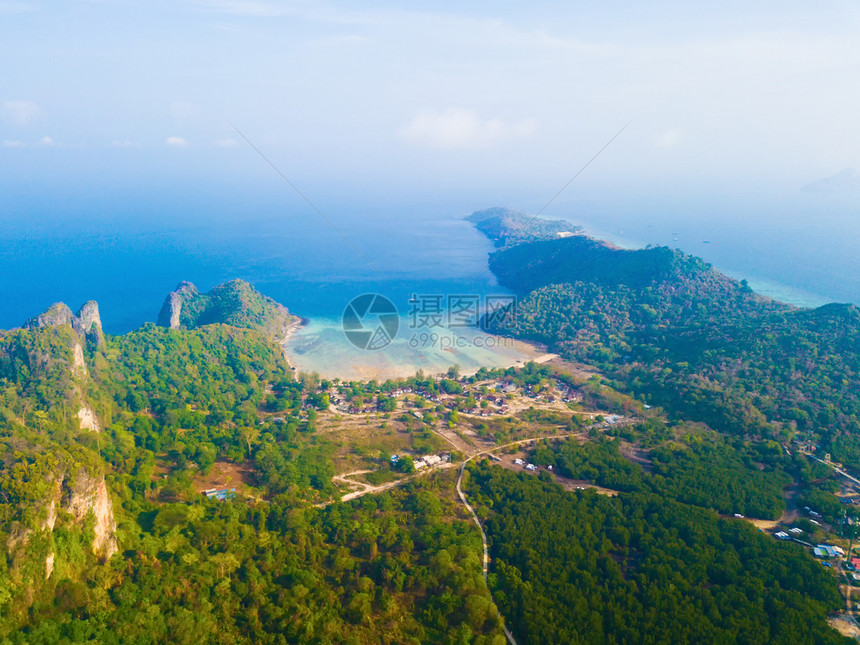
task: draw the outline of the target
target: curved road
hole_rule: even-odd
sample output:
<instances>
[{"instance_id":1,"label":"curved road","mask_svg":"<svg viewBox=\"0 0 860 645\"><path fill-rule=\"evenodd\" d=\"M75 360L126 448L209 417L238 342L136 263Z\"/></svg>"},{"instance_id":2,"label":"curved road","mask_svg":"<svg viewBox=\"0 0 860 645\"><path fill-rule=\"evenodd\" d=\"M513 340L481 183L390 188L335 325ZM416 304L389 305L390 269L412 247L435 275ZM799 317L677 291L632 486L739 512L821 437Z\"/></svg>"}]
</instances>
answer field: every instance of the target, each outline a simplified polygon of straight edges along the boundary
<instances>
[{"instance_id":1,"label":"curved road","mask_svg":"<svg viewBox=\"0 0 860 645\"><path fill-rule=\"evenodd\" d=\"M465 468L467 463L471 458L470 458L461 463L458 479L456 483L456 490L461 500L470 513L475 523L478 527L481 535L483 547L483 560L482 565L485 584L487 583L489 558L488 551L488 546L486 534L474 509L467 500L461 488L461 484ZM510 645L517 645L516 641L512 634L507 627L502 616L502 626L506 637ZM493 595L491 589L489 594ZM487 587L489 591L489 585Z\"/></svg>"},{"instance_id":2,"label":"curved road","mask_svg":"<svg viewBox=\"0 0 860 645\"><path fill-rule=\"evenodd\" d=\"M461 463L456 485L456 490L460 499L471 515L481 534L483 549L483 560L482 564L484 581L487 582L489 561L488 544L486 534L474 509L467 500L461 486L465 468L468 462L477 457L483 456L512 445L520 445L546 439L569 438L580 434L567 433L546 437L540 437L516 441L477 453L468 458ZM505 635L508 641L512 645L517 645L515 639L507 627L502 618L502 624Z\"/></svg>"},{"instance_id":3,"label":"curved road","mask_svg":"<svg viewBox=\"0 0 860 645\"><path fill-rule=\"evenodd\" d=\"M456 483L456 491L461 501L469 512L481 535L483 550L482 571L486 584L488 575L489 558L487 537L475 510L467 500L461 486L465 468L469 461L492 453L510 446L521 445L538 441L581 436L584 433L565 433L554 435L537 437L515 441L478 452L461 462ZM363 489L346 494L340 500L345 502L367 494L380 492L398 486L419 475L441 468L450 468L456 464L445 464L434 468L428 468L403 478L377 486L373 486L363 482L347 479L351 476L366 473L371 471L358 471L334 476L333 479L348 484L363 486ZM508 629L502 616L502 626L509 645L517 645L515 638ZM441 433L437 433L459 450L459 447ZM317 505L321 507L327 506L331 502Z\"/></svg>"}]
</instances>

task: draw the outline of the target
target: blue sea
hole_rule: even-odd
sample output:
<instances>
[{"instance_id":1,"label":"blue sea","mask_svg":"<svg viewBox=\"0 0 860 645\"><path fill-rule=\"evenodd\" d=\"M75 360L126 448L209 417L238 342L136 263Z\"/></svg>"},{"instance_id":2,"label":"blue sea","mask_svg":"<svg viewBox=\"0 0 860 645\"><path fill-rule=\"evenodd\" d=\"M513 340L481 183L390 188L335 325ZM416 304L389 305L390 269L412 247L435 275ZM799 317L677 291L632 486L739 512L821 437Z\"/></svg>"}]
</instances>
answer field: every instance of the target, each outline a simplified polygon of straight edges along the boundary
<instances>
[{"instance_id":1,"label":"blue sea","mask_svg":"<svg viewBox=\"0 0 860 645\"><path fill-rule=\"evenodd\" d=\"M391 300L406 319L413 294L472 295L481 298L508 293L497 285L486 265L492 245L463 218L475 209L500 205L536 211L529 197L498 205L491 197L389 199L380 204L323 200L324 218L290 192L266 196L184 195L110 195L75 199L73 204L47 197L17 200L6 205L0 218L1 328L13 328L60 300L75 309L90 298L98 301L105 330L118 335L155 320L165 296L182 280L191 280L203 291L231 278L242 278L311 322L292 342L300 368L326 372L345 345L337 329L345 305L360 293L381 293ZM662 243L701 256L735 278L745 278L760 292L800 306L817 306L829 301L860 302L860 257L856 252L860 225L850 202L799 195L796 200L664 198L628 200L603 196L574 196L552 205L544 216L565 218L597 236L631 248ZM411 354L401 345L402 353L387 362L433 369L445 361L473 367L489 361L491 352ZM503 364L527 356L512 349L500 360ZM341 356L340 363L359 360Z\"/></svg>"}]
</instances>

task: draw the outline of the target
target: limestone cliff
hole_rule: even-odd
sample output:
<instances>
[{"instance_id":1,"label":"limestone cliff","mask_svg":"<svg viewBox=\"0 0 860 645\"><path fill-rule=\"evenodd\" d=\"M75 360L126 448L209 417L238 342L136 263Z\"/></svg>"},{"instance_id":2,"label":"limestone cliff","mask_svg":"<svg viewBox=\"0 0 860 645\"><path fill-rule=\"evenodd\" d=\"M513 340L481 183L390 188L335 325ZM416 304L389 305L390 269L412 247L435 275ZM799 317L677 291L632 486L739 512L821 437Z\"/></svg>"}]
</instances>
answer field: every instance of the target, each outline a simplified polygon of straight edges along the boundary
<instances>
[{"instance_id":1,"label":"limestone cliff","mask_svg":"<svg viewBox=\"0 0 860 645\"><path fill-rule=\"evenodd\" d=\"M72 482L65 487L62 508L71 514L75 522L83 522L91 512L95 520L94 529L94 537L92 547L93 553L107 559L117 551L116 533L116 524L113 513L112 503L104 477L90 475L85 469L81 468Z\"/></svg>"},{"instance_id":2,"label":"limestone cliff","mask_svg":"<svg viewBox=\"0 0 860 645\"><path fill-rule=\"evenodd\" d=\"M181 319L184 302L195 303L200 296L200 294L195 285L186 281L179 283L176 289L168 295L163 304L157 320L157 325L177 329L182 326Z\"/></svg>"},{"instance_id":3,"label":"limestone cliff","mask_svg":"<svg viewBox=\"0 0 860 645\"><path fill-rule=\"evenodd\" d=\"M87 301L79 310L77 314L73 314L70 308L63 303L55 303L44 312L26 322L23 328L30 329L37 329L47 327L56 327L66 325L71 326L80 337L82 342L90 341L98 345L103 343L102 325L98 305L95 301Z\"/></svg>"},{"instance_id":4,"label":"limestone cliff","mask_svg":"<svg viewBox=\"0 0 860 645\"><path fill-rule=\"evenodd\" d=\"M95 412L88 404L83 404L77 413L77 417L82 430L88 430L94 432L101 432L101 425Z\"/></svg>"},{"instance_id":5,"label":"limestone cliff","mask_svg":"<svg viewBox=\"0 0 860 645\"><path fill-rule=\"evenodd\" d=\"M77 318L81 329L85 334L89 334L101 332L102 326L98 305L95 301L88 301L82 306L77 315Z\"/></svg>"},{"instance_id":6,"label":"limestone cliff","mask_svg":"<svg viewBox=\"0 0 860 645\"><path fill-rule=\"evenodd\" d=\"M242 328L258 330L274 338L282 338L290 327L300 320L291 314L284 306L257 291L253 286L243 280L233 280L216 287L209 292L201 293L191 282L181 282L174 291L166 297L158 317L158 325L175 329L181 328L192 329L209 324L220 323Z\"/></svg>"},{"instance_id":7,"label":"limestone cliff","mask_svg":"<svg viewBox=\"0 0 860 645\"><path fill-rule=\"evenodd\" d=\"M30 329L40 328L52 326L71 325L74 315L68 306L63 303L55 303L44 312L25 323L24 327Z\"/></svg>"},{"instance_id":8,"label":"limestone cliff","mask_svg":"<svg viewBox=\"0 0 860 645\"><path fill-rule=\"evenodd\" d=\"M25 329L36 330L51 327L71 327L74 333L70 338L71 362L69 369L73 382L70 389L80 397L80 407L77 413L81 429L97 432L101 431L101 425L95 412L83 398L81 384L89 373L85 356L85 347L95 351L104 346L104 337L98 304L94 301L87 301L79 310L77 314L73 314L69 307L62 303L56 303L44 312L25 323Z\"/></svg>"},{"instance_id":9,"label":"limestone cliff","mask_svg":"<svg viewBox=\"0 0 860 645\"><path fill-rule=\"evenodd\" d=\"M58 525L69 528L80 527L92 517L92 541L87 545L95 556L104 560L109 559L118 550L112 501L103 475L90 473L84 467L78 467L74 478L65 474L49 475L49 479L54 482L49 498L39 505L38 516L42 517L36 524L26 525L16 521L10 525L6 545L8 558L12 565L12 574L23 567L30 557L44 558L45 578L50 578L56 566L61 563L66 569L74 568L80 564L75 562L58 563L51 536Z\"/></svg>"}]
</instances>

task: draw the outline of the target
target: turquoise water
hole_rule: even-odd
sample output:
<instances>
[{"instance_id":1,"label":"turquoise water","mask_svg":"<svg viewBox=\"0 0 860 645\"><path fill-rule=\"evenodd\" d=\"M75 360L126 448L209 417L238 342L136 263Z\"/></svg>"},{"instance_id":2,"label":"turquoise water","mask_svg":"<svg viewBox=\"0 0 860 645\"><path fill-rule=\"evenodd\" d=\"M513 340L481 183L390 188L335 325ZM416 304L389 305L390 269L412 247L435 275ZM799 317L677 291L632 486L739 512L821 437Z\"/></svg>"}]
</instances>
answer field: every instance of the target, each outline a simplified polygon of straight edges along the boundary
<instances>
[{"instance_id":1,"label":"turquoise water","mask_svg":"<svg viewBox=\"0 0 860 645\"><path fill-rule=\"evenodd\" d=\"M345 340L340 319L322 317L313 319L290 339L286 346L287 353L294 366L300 371L314 371L324 376L348 379L379 379L412 376L419 368L429 375L446 371L448 367L456 365L462 374L472 373L481 367L507 367L516 365L540 356L541 352L519 342L486 334L474 329L409 329L410 317L402 317L398 335L388 346L376 351L360 350Z\"/></svg>"},{"instance_id":2,"label":"turquoise water","mask_svg":"<svg viewBox=\"0 0 860 645\"><path fill-rule=\"evenodd\" d=\"M787 196L769 196L754 194L739 197L663 196L633 200L624 197L599 199L573 198L548 209L547 216L562 217L585 227L589 233L628 248L640 248L649 244L669 246L703 258L725 273L737 279L746 279L755 290L784 302L811 308L833 301L860 303L860 254L856 251L860 238L860 195L829 195L807 194L798 191Z\"/></svg>"},{"instance_id":3,"label":"turquoise water","mask_svg":"<svg viewBox=\"0 0 860 645\"><path fill-rule=\"evenodd\" d=\"M7 202L0 216L0 327L13 328L60 300L75 308L90 298L98 300L106 332L123 333L155 320L165 295L184 279L205 290L233 277L245 279L311 322L291 339L289 349L298 367L327 374L340 365L363 375L369 372L435 371L457 362L465 371L481 365L512 364L528 355L520 348L442 347L443 338L430 347L412 346L406 317L394 343L379 352L355 352L340 330L340 317L348 301L364 292L385 294L405 317L413 294L470 295L480 298L505 294L485 266L492 245L462 218L474 210L494 205L493 200L417 199L399 205L394 198L382 205L328 202L324 211L339 233L309 208L281 194L261 197L176 193L143 199L108 195L100 200L91 197L71 203L43 196ZM855 253L860 227L853 202L804 197L782 202L757 197L744 200L587 198L576 196L553 204L544 215L565 218L595 234L630 248L662 243L701 256L735 278L745 278L760 292L800 306L816 306L828 301L860 302L860 254ZM525 200L511 207L531 208Z\"/></svg>"}]
</instances>

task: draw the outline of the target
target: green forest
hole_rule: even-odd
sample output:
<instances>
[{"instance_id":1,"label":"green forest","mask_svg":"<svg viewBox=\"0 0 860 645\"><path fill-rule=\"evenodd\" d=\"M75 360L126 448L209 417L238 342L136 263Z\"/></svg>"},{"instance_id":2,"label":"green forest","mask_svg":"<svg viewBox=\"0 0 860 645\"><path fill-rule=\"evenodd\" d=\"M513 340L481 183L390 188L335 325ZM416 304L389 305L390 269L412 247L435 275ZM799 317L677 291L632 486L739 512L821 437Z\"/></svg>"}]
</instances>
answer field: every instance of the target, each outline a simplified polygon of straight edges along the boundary
<instances>
[{"instance_id":1,"label":"green forest","mask_svg":"<svg viewBox=\"0 0 860 645\"><path fill-rule=\"evenodd\" d=\"M524 474L518 474L485 464L471 469L469 487L484 515L494 569L490 583L496 603L520 643L740 643L787 642L828 643L850 642L829 629L824 617L842 603L825 570L796 544L776 542L742 521L722 519L715 513L663 497L631 482L629 491L612 498L589 491L566 492L558 485ZM619 480L630 478L619 472Z\"/></svg>"},{"instance_id":2,"label":"green forest","mask_svg":"<svg viewBox=\"0 0 860 645\"><path fill-rule=\"evenodd\" d=\"M542 342L569 359L596 366L614 385L664 409L671 417L703 422L715 430L741 437L755 437L820 444L821 451L850 466L860 469L860 311L852 305L833 304L810 310L783 305L755 294L747 285L724 276L700 259L663 247L625 251L585 236L520 244L493 255L489 266L502 283L520 294L517 310L494 322L496 331Z\"/></svg>"},{"instance_id":3,"label":"green forest","mask_svg":"<svg viewBox=\"0 0 860 645\"><path fill-rule=\"evenodd\" d=\"M397 381L340 382L290 370L276 338L293 317L245 285L235 283L201 296L185 289L182 296L200 304L175 326L149 324L121 337L102 333L93 304L76 316L61 305L0 337L0 536L7 556L0 572L0 643L483 643L504 644L506 624L520 642L777 642L791 636L795 642L824 643L840 640L824 619L841 605L834 578L798 546L780 543L725 515L775 518L785 510L784 490L795 480L804 482L804 500L835 518L832 480L773 440L716 432L702 425L651 413L616 429L587 416L590 409L640 415L646 408L596 376L585 379L534 364L460 377L456 366L440 377L422 374ZM458 468L415 474L414 456L435 451L465 431L491 445L567 432L577 441L538 441L526 449L543 471L537 478L470 461L464 486L486 529L492 552L489 579L482 576L482 534L455 493ZM338 476L344 457L338 427L347 422L331 403L369 411L352 417L351 432L375 432L374 439L348 449L363 464L377 464L364 474L369 487L408 477L401 485L344 502ZM560 386L577 398L554 413L529 407L516 414L486 420L466 413L488 405L491 383L504 383L533 398ZM548 472L549 465L563 478L581 479L617 492L614 497L560 489ZM412 450L395 466L387 441L406 441ZM633 462L625 451L635 444L648 467ZM225 500L200 494L216 480ZM450 396L449 409L435 402Z\"/></svg>"}]
</instances>

